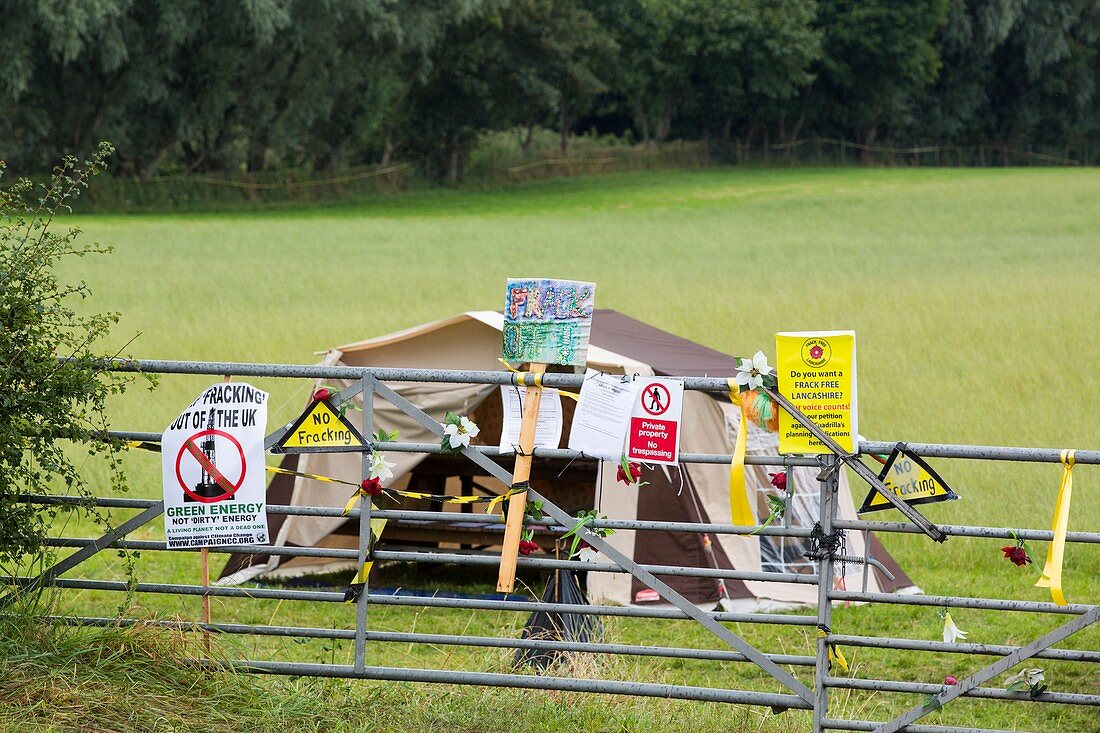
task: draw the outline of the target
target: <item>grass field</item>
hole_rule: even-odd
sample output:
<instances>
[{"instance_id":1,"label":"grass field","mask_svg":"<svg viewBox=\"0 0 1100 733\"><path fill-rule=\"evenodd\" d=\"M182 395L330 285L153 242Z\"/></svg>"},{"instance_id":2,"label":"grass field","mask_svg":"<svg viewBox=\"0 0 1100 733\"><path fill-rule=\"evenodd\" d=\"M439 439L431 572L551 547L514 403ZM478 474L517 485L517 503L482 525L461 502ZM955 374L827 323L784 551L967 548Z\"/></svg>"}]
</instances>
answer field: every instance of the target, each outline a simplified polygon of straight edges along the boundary
<instances>
[{"instance_id":1,"label":"grass field","mask_svg":"<svg viewBox=\"0 0 1100 733\"><path fill-rule=\"evenodd\" d=\"M1100 448L1100 422L1096 418L1100 348L1100 176L1093 171L1052 169L788 170L709 169L547 182L491 192L451 191L408 194L353 206L249 213L86 217L76 220L91 238L116 246L113 256L80 260L64 276L86 279L96 294L86 307L122 312L115 347L140 334L126 352L140 358L312 363L318 350L472 309L499 308L507 276L537 275L596 281L598 307L610 307L727 353L747 355L761 348L774 358L774 332L782 330L853 328L859 333L860 431L870 439L1087 448ZM802 730L808 719L792 714L767 719L754 711L693 704L395 686L410 709L376 724L461 731L511 728L494 701L509 699L527 731L578 729ZM964 500L927 508L936 522L1042 528L1049 525L1059 467L938 462ZM954 539L940 547L918 537L888 536L885 544L927 593L1046 600L1031 572L1000 560L999 543ZM1095 712L1082 708L962 701L929 718L932 723L1068 731L1100 730ZM167 376L153 393L136 389L116 403L113 428L158 431L211 380ZM856 675L930 682L979 668L983 658L898 655L851 649ZM838 608L834 630L937 640L941 624L932 608ZM493 614L425 613L377 609L370 613L373 628L510 634L523 619ZM636 678L773 689L743 665L688 663L661 666L630 660L609 670ZM953 615L974 642L1021 644L1061 622L1008 613L961 611ZM215 603L215 618L324 626L349 623L347 608L304 609L275 604ZM501 669L505 654L378 645L371 663ZM1066 550L1066 591L1071 602L1100 603L1100 552L1075 544ZM1100 471L1078 468L1071 529L1095 531L1100 524ZM609 629L615 640L654 639L710 646L703 632L684 625L622 624ZM147 555L139 563L139 579L195 582L197 562L193 554ZM917 700L897 695L837 696L840 714L879 717ZM272 393L271 426L297 415L308 385L251 379ZM737 628L766 649L811 654L812 638L800 630ZM1048 663L1052 691L1095 692L1100 688L1100 670ZM127 459L136 495L159 493L159 463L147 454ZM141 596L142 613L196 617L198 601ZM297 659L345 658L348 648L264 642ZM113 614L117 600L73 594L65 597ZM1094 627L1064 645L1099 649L1100 633ZM345 694L365 696L372 686L359 684Z\"/></svg>"}]
</instances>

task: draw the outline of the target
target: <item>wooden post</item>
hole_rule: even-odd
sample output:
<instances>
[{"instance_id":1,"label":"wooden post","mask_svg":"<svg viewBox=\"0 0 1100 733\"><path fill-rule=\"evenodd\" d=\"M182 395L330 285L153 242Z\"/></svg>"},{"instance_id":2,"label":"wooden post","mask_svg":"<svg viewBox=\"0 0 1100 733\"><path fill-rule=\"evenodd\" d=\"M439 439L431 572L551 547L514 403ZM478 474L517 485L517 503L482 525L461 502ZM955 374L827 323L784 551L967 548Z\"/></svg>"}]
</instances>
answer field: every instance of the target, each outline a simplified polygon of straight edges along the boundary
<instances>
[{"instance_id":1,"label":"wooden post","mask_svg":"<svg viewBox=\"0 0 1100 733\"><path fill-rule=\"evenodd\" d=\"M202 547L200 552L201 564L201 584L204 590L210 587L209 560L209 551L207 547ZM202 600L202 622L205 624L211 624L211 600L209 595L204 593ZM209 630L204 630L204 644L207 655L210 653L210 638L211 634Z\"/></svg>"},{"instance_id":2,"label":"wooden post","mask_svg":"<svg viewBox=\"0 0 1100 733\"><path fill-rule=\"evenodd\" d=\"M510 593L514 587L520 539L522 533L527 493L523 492L513 495L508 501L508 507L504 541L498 577L497 592ZM529 481L532 453L534 448L537 420L541 398L541 386L526 385L523 416L520 429L519 442L513 473L513 485ZM547 365L543 363L532 363L529 371L539 377L546 372Z\"/></svg>"},{"instance_id":3,"label":"wooden post","mask_svg":"<svg viewBox=\"0 0 1100 733\"><path fill-rule=\"evenodd\" d=\"M207 590L210 586L209 549L204 546L200 551L201 579L201 587ZM202 623L209 625L212 619L211 610L211 597L204 592L202 599ZM206 653L210 654L210 641L211 633L204 629L204 644ZM231 375L224 375L223 382L227 383L231 381Z\"/></svg>"}]
</instances>

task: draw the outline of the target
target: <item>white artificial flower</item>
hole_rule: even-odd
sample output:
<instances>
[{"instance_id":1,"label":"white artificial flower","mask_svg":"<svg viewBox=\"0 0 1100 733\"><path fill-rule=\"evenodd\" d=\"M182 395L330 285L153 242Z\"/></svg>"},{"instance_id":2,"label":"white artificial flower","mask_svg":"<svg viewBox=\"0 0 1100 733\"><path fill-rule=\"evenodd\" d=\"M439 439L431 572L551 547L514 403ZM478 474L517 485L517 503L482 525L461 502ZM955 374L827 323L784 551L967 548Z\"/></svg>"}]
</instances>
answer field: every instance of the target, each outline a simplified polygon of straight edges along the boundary
<instances>
[{"instance_id":1,"label":"white artificial flower","mask_svg":"<svg viewBox=\"0 0 1100 733\"><path fill-rule=\"evenodd\" d=\"M457 450L468 446L470 441L469 435L462 432L459 425L451 423L444 425L444 434L450 448Z\"/></svg>"},{"instance_id":2,"label":"white artificial flower","mask_svg":"<svg viewBox=\"0 0 1100 733\"><path fill-rule=\"evenodd\" d=\"M1005 680L1006 689L1014 684L1021 683L1033 688L1041 683L1045 680L1044 670L1040 668L1025 668Z\"/></svg>"},{"instance_id":3,"label":"white artificial flower","mask_svg":"<svg viewBox=\"0 0 1100 733\"><path fill-rule=\"evenodd\" d=\"M965 640L968 632L962 630L956 626L949 612L945 614L943 634L943 642L952 643L959 639Z\"/></svg>"},{"instance_id":4,"label":"white artificial flower","mask_svg":"<svg viewBox=\"0 0 1100 733\"><path fill-rule=\"evenodd\" d=\"M393 477L392 467L396 464L386 461L382 453L376 451L372 455L369 478L374 479L378 479L384 481Z\"/></svg>"},{"instance_id":5,"label":"white artificial flower","mask_svg":"<svg viewBox=\"0 0 1100 733\"><path fill-rule=\"evenodd\" d=\"M464 416L460 418L460 430L471 437L476 437L480 431L479 427L471 420L468 417Z\"/></svg>"},{"instance_id":6,"label":"white artificial flower","mask_svg":"<svg viewBox=\"0 0 1100 733\"><path fill-rule=\"evenodd\" d=\"M471 438L477 436L480 432L480 428L471 420L468 417L462 416L457 423L447 423L443 425L446 443L452 450L458 450L462 448L469 447Z\"/></svg>"},{"instance_id":7,"label":"white artificial flower","mask_svg":"<svg viewBox=\"0 0 1100 733\"><path fill-rule=\"evenodd\" d=\"M598 551L591 547L585 547L577 552L576 556L578 560L585 562L591 562L599 555Z\"/></svg>"},{"instance_id":8,"label":"white artificial flower","mask_svg":"<svg viewBox=\"0 0 1100 733\"><path fill-rule=\"evenodd\" d=\"M765 355L762 351L757 351L752 360L741 359L737 374L734 378L735 383L741 386L747 386L749 390L758 389L763 383L763 376L771 371Z\"/></svg>"}]
</instances>

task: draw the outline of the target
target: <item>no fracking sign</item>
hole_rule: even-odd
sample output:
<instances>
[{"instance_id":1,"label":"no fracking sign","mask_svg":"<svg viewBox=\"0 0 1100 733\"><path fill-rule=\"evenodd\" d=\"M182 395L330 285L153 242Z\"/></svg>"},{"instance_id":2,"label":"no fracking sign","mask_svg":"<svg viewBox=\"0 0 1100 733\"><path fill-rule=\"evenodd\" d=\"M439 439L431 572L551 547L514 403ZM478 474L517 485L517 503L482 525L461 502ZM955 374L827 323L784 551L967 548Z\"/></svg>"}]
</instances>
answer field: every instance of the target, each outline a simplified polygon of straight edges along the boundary
<instances>
[{"instance_id":1,"label":"no fracking sign","mask_svg":"<svg viewBox=\"0 0 1100 733\"><path fill-rule=\"evenodd\" d=\"M208 388L165 429L162 438L162 470L165 512L165 534L169 549L232 545L267 544L268 538L265 504L265 479L264 443L268 394L245 383L223 383Z\"/></svg>"}]
</instances>

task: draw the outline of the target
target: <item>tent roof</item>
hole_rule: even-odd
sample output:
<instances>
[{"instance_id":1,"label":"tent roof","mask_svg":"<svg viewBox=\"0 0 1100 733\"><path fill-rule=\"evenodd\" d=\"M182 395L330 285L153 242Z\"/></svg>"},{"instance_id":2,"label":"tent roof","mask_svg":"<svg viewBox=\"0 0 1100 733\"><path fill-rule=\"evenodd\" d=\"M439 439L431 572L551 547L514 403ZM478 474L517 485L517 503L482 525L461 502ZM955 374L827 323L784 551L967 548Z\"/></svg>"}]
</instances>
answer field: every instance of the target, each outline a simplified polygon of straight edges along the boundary
<instances>
[{"instance_id":1,"label":"tent roof","mask_svg":"<svg viewBox=\"0 0 1100 733\"><path fill-rule=\"evenodd\" d=\"M611 309L599 309L594 312L591 341L594 345L650 365L657 375L680 376L719 376L736 374L738 361L733 357L642 322Z\"/></svg>"},{"instance_id":2,"label":"tent roof","mask_svg":"<svg viewBox=\"0 0 1100 733\"><path fill-rule=\"evenodd\" d=\"M592 323L590 361L601 362L599 351L609 352L608 356L619 356L651 366L655 374L680 376L733 375L737 369L737 360L733 357L642 322L611 309L595 309ZM369 350L419 337L471 320L476 320L498 331L503 331L503 315L495 311L472 311L466 313L374 338L340 346L336 349L345 354Z\"/></svg>"}]
</instances>

